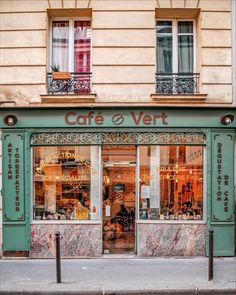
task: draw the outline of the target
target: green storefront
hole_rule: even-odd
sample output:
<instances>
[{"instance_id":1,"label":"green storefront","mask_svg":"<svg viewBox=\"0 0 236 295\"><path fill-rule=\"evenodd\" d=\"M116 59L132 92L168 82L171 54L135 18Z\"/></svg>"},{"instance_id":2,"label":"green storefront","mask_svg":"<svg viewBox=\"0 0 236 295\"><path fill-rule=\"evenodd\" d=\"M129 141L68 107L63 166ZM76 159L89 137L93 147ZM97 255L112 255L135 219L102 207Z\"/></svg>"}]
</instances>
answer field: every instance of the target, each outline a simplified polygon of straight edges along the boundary
<instances>
[{"instance_id":1,"label":"green storefront","mask_svg":"<svg viewBox=\"0 0 236 295\"><path fill-rule=\"evenodd\" d=\"M142 256L202 256L207 254L209 228L214 228L214 253L218 256L233 256L235 252L234 150L236 123L236 110L232 108L147 106L117 107L92 105L88 107L56 107L2 108L1 115L3 170L3 249L5 256L17 251L28 253L30 257L53 257L55 253L54 238L55 232L59 230L61 234L61 249L63 257L99 256L105 253L132 253Z\"/></svg>"}]
</instances>

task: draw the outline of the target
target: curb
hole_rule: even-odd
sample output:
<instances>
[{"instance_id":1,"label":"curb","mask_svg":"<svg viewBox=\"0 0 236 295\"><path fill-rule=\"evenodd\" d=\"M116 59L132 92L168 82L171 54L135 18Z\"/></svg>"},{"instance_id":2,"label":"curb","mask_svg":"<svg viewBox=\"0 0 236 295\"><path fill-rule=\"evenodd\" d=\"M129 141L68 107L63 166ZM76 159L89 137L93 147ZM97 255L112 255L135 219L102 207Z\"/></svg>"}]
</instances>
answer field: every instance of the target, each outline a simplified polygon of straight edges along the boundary
<instances>
[{"instance_id":1,"label":"curb","mask_svg":"<svg viewBox=\"0 0 236 295\"><path fill-rule=\"evenodd\" d=\"M85 291L5 291L1 290L0 295L55 295L163 295L167 294L172 295L207 295L211 294L220 295L236 295L236 288L220 289L201 289L195 288L193 289L170 289L148 290L117 290L111 291L113 290Z\"/></svg>"}]
</instances>

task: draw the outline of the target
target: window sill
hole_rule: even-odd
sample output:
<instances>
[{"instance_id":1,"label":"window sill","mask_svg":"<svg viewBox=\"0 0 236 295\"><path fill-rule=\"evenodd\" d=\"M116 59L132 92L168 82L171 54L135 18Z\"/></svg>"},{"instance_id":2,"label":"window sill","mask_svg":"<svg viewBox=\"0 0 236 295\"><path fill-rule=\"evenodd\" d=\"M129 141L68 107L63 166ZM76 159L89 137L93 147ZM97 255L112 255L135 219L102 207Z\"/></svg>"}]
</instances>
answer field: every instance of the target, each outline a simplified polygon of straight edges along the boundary
<instances>
[{"instance_id":1,"label":"window sill","mask_svg":"<svg viewBox=\"0 0 236 295\"><path fill-rule=\"evenodd\" d=\"M139 224L173 224L171 225L176 224L204 224L202 225L206 224L206 222L202 220L137 220L136 223Z\"/></svg>"},{"instance_id":2,"label":"window sill","mask_svg":"<svg viewBox=\"0 0 236 295\"><path fill-rule=\"evenodd\" d=\"M55 103L61 104L74 103L72 104L79 103L91 103L95 102L96 94L97 93L92 93L88 94L67 94L41 95L41 103L45 104L50 103L57 104Z\"/></svg>"},{"instance_id":3,"label":"window sill","mask_svg":"<svg viewBox=\"0 0 236 295\"><path fill-rule=\"evenodd\" d=\"M0 105L6 107L11 106L15 106L16 104L16 102L14 101L7 100L5 101L0 101Z\"/></svg>"},{"instance_id":4,"label":"window sill","mask_svg":"<svg viewBox=\"0 0 236 295\"><path fill-rule=\"evenodd\" d=\"M57 224L60 225L66 225L77 224L92 225L94 224L101 225L101 221L97 220L32 220L31 223L31 225L46 225L44 224L53 225Z\"/></svg>"},{"instance_id":5,"label":"window sill","mask_svg":"<svg viewBox=\"0 0 236 295\"><path fill-rule=\"evenodd\" d=\"M207 98L207 94L203 94L199 93L195 94L159 94L153 93L155 94L151 94L152 101L166 103L174 102L175 103L198 103L205 102L206 98Z\"/></svg>"}]
</instances>

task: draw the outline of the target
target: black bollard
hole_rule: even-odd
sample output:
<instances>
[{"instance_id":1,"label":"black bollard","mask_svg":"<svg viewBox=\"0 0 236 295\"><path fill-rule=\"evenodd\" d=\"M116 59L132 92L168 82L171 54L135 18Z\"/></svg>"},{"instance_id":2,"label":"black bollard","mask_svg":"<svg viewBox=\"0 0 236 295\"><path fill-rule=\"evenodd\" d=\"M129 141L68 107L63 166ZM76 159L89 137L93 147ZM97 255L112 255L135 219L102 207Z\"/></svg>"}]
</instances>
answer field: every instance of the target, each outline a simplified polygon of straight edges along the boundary
<instances>
[{"instance_id":1,"label":"black bollard","mask_svg":"<svg viewBox=\"0 0 236 295\"><path fill-rule=\"evenodd\" d=\"M214 235L214 231L213 229L209 229L209 251L208 268L208 281L212 280L213 278L213 257L214 255L213 253L214 249L213 251Z\"/></svg>"},{"instance_id":2,"label":"black bollard","mask_svg":"<svg viewBox=\"0 0 236 295\"><path fill-rule=\"evenodd\" d=\"M60 250L60 233L58 230L55 234L56 238L56 269L57 279L57 283L61 283L61 267Z\"/></svg>"}]
</instances>

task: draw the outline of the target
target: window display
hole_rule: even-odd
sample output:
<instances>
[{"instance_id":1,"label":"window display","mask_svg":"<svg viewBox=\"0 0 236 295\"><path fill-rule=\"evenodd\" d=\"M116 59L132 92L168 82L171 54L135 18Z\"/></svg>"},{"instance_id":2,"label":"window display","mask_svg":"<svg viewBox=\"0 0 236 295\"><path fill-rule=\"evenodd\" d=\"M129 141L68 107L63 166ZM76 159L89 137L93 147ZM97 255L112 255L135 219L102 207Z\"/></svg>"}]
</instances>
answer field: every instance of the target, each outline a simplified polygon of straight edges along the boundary
<instances>
[{"instance_id":1,"label":"window display","mask_svg":"<svg viewBox=\"0 0 236 295\"><path fill-rule=\"evenodd\" d=\"M47 147L41 146L33 148L34 168L33 166L34 176L34 210L33 212L35 220L75 220L98 219L98 194L97 190L98 184L97 157L96 155L98 147L78 146L63 146Z\"/></svg>"},{"instance_id":2,"label":"window display","mask_svg":"<svg viewBox=\"0 0 236 295\"><path fill-rule=\"evenodd\" d=\"M140 219L180 220L201 220L203 217L203 146L141 146L140 151Z\"/></svg>"}]
</instances>

